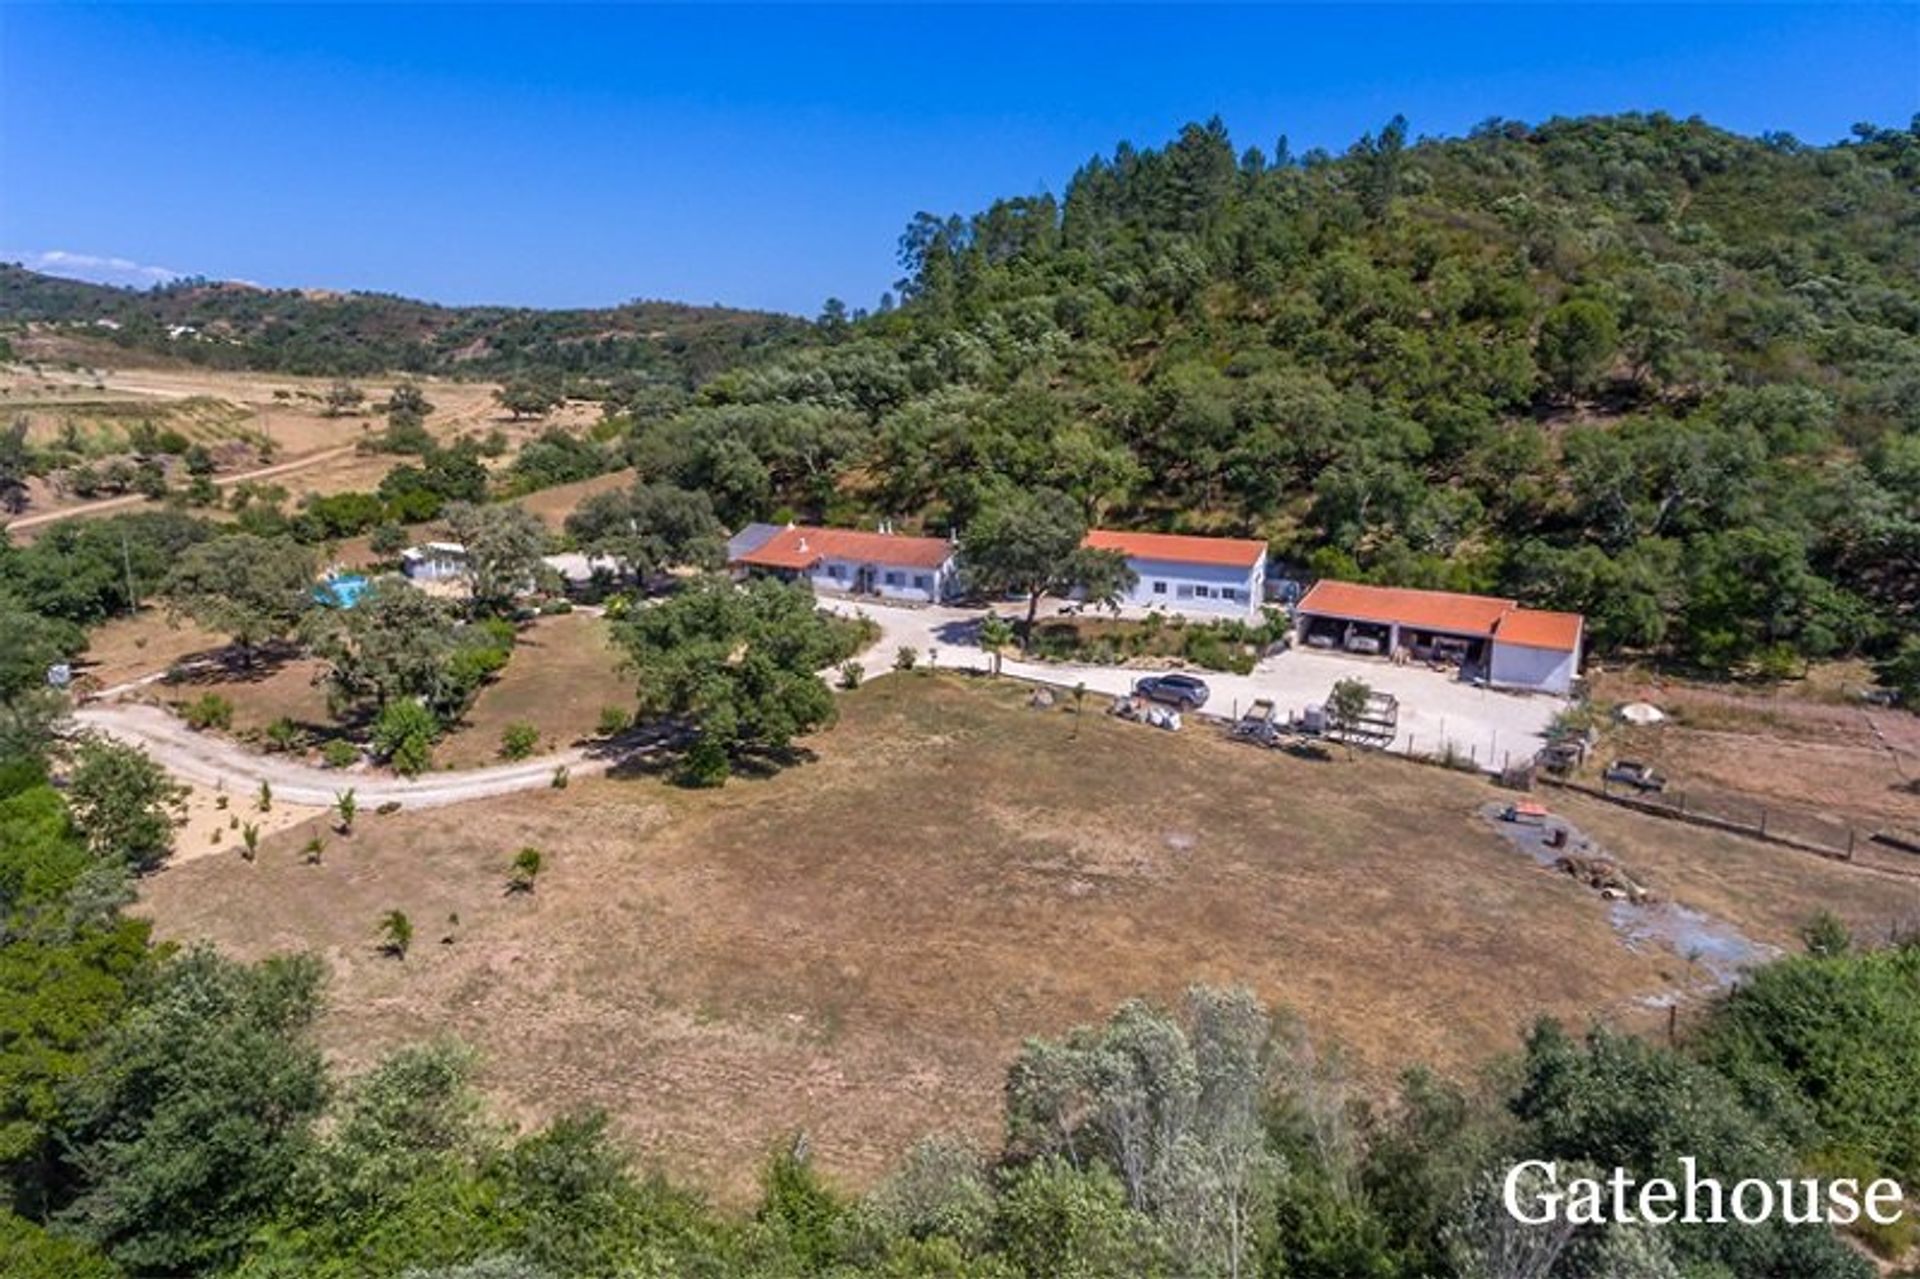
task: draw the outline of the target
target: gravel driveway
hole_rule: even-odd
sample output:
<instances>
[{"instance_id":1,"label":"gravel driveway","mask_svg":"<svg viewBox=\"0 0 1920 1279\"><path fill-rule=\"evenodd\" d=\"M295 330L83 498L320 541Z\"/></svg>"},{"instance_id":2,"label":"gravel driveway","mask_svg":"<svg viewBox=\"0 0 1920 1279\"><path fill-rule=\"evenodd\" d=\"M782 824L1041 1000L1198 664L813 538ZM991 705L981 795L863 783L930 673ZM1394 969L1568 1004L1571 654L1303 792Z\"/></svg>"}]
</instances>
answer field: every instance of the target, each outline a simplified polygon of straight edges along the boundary
<instances>
[{"instance_id":1,"label":"gravel driveway","mask_svg":"<svg viewBox=\"0 0 1920 1279\"><path fill-rule=\"evenodd\" d=\"M1391 749L1420 754L1441 754L1443 742L1487 765L1530 757L1541 743L1543 732L1568 699L1542 694L1509 693L1474 686L1426 668L1315 650L1291 650L1260 662L1248 676L1203 671L1212 694L1205 713L1229 718L1258 698L1272 699L1284 717L1324 701L1334 682L1352 677L1399 698L1399 732ZM916 648L923 663L935 648L939 667L989 670L992 658L978 646L977 631L985 610L948 607L908 607L834 599L821 601L826 609L845 615L865 615L881 626L882 638L860 659L868 676L889 672L900 646ZM1027 662L1004 658L1002 674L1067 687L1083 682L1089 690L1110 695L1127 693L1143 669L1053 662Z\"/></svg>"}]
</instances>

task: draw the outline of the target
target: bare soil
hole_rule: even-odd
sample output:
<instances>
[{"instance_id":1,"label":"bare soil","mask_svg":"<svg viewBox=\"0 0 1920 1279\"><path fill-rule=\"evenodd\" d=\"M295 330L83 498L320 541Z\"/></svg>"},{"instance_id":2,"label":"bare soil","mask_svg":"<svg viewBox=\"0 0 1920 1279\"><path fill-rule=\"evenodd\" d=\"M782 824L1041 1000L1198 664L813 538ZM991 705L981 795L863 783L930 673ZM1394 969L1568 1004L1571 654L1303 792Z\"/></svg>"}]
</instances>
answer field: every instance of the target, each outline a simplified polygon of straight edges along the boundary
<instances>
[{"instance_id":1,"label":"bare soil","mask_svg":"<svg viewBox=\"0 0 1920 1279\"><path fill-rule=\"evenodd\" d=\"M1765 809L1771 826L1821 842L1844 838L1849 825L1863 836L1885 828L1920 830L1920 714L1867 706L1856 694L1872 681L1858 665L1838 664L1817 668L1808 679L1770 686L1708 685L1655 677L1643 671L1608 672L1595 680L1595 697L1605 703L1646 701L1666 711L1671 720L1649 728L1611 725L1594 767L1617 755L1646 761L1668 776L1674 789L1737 820L1752 821ZM1904 857L1908 868L1920 873L1920 858Z\"/></svg>"},{"instance_id":2,"label":"bare soil","mask_svg":"<svg viewBox=\"0 0 1920 1279\"><path fill-rule=\"evenodd\" d=\"M1172 1000L1191 981L1244 982L1346 1052L1361 1080L1381 1088L1415 1062L1462 1074L1510 1048L1536 1015L1649 1026L1648 996L1699 985L1685 956L1628 949L1595 893L1515 852L1476 814L1495 792L1478 777L1371 757L1313 762L1233 744L1196 729L1173 735L1092 715L1026 710L1020 685L916 674L878 679L842 699L839 726L811 740L812 758L771 776L692 793L650 777L596 780L438 811L369 818L316 867L301 864L305 827L275 836L254 866L226 857L173 866L147 882L144 904L166 938L209 938L243 957L304 948L323 954L335 972L324 1044L350 1067L423 1036L452 1032L483 1050L482 1083L505 1111L528 1122L579 1106L605 1106L636 1149L732 1200L749 1194L752 1169L781 1135L805 1128L828 1173L857 1186L877 1176L917 1137L942 1128L996 1141L1003 1072L1022 1040L1100 1018L1130 995ZM1820 906L1869 928L1915 908L1911 892L1852 867L1575 800L1575 820L1605 840L1657 891L1720 913L1758 939L1780 945ZM375 921L396 907L414 919L418 941L404 962L377 954ZM528 844L548 855L536 893L505 894L510 858Z\"/></svg>"}]
</instances>

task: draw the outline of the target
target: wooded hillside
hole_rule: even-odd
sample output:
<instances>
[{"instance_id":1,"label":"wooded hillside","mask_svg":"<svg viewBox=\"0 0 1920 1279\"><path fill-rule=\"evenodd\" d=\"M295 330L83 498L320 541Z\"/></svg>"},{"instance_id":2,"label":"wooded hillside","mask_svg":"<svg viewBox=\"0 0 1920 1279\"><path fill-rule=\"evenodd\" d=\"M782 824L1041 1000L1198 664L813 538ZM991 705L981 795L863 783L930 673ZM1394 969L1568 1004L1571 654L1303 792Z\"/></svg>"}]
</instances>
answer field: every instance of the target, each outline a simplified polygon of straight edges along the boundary
<instances>
[{"instance_id":1,"label":"wooded hillside","mask_svg":"<svg viewBox=\"0 0 1920 1279\"><path fill-rule=\"evenodd\" d=\"M903 304L856 325L822 319L823 345L715 379L695 407L640 440L641 466L703 488L733 517L785 502L838 520L873 514L962 526L1000 484L1059 487L1109 524L1270 536L1280 554L1323 572L1408 585L1509 592L1533 604L1584 610L1602 647L1669 648L1708 667L1791 667L1799 657L1887 647L1920 606L1920 134L1862 127L1849 143L1819 149L1654 115L1483 126L1464 139L1412 142L1398 120L1339 156L1235 146L1219 122L1188 126L1171 145L1093 159L1054 197L1009 198L972 217L916 216L901 242Z\"/></svg>"},{"instance_id":2,"label":"wooded hillside","mask_svg":"<svg viewBox=\"0 0 1920 1279\"><path fill-rule=\"evenodd\" d=\"M144 291L59 279L0 263L0 321L79 322L107 320L120 327L100 332L130 350L159 352L215 367L326 375L359 375L387 371L495 376L538 370L617 380L625 377L690 386L760 348L794 341L807 333L804 321L776 314L643 300L612 308L561 310L497 307L448 307L382 294L262 289L251 285L190 280Z\"/></svg>"}]
</instances>

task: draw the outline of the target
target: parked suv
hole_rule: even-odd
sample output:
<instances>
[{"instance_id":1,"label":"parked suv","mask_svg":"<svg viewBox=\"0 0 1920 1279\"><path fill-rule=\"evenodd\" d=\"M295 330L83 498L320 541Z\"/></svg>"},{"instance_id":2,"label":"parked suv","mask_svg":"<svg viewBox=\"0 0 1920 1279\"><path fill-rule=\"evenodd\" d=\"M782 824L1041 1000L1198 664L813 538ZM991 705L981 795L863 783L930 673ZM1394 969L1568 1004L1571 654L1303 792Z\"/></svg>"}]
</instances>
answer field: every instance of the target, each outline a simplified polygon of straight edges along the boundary
<instances>
[{"instance_id":1,"label":"parked suv","mask_svg":"<svg viewBox=\"0 0 1920 1279\"><path fill-rule=\"evenodd\" d=\"M1210 693L1205 682L1195 677L1179 674L1144 677L1135 683L1133 691L1136 696L1174 706L1189 712L1197 710L1205 704Z\"/></svg>"}]
</instances>

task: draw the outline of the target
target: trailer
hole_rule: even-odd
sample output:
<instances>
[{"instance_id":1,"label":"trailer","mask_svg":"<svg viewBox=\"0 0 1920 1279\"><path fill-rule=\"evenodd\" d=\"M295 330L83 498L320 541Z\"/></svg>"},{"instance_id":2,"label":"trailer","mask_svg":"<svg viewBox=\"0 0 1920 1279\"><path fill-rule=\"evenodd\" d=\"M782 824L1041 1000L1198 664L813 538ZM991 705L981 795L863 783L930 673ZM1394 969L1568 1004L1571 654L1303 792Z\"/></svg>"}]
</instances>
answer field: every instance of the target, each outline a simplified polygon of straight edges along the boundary
<instances>
[{"instance_id":1,"label":"trailer","mask_svg":"<svg viewBox=\"0 0 1920 1279\"><path fill-rule=\"evenodd\" d=\"M1276 704L1270 699L1256 699L1229 727L1230 738L1268 747L1278 746L1282 735Z\"/></svg>"}]
</instances>

